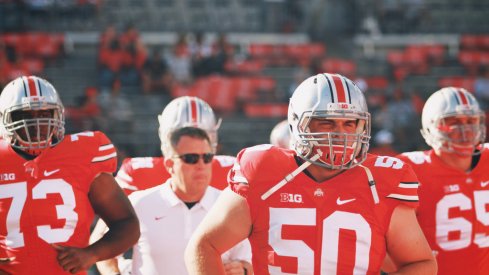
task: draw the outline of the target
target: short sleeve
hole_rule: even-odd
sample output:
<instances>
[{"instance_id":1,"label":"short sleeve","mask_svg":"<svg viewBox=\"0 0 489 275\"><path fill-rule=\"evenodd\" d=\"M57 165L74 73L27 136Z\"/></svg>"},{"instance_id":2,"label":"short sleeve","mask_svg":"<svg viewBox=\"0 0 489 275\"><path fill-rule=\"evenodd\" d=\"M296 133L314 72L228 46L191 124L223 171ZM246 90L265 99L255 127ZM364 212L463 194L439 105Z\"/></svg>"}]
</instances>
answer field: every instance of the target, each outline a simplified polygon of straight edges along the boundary
<instances>
[{"instance_id":1,"label":"short sleeve","mask_svg":"<svg viewBox=\"0 0 489 275\"><path fill-rule=\"evenodd\" d=\"M103 172L114 173L117 168L117 156L116 149L112 143L109 139L104 133L100 132L94 132L97 141L98 141L95 149L91 159L92 169L96 175L97 174Z\"/></svg>"}]
</instances>

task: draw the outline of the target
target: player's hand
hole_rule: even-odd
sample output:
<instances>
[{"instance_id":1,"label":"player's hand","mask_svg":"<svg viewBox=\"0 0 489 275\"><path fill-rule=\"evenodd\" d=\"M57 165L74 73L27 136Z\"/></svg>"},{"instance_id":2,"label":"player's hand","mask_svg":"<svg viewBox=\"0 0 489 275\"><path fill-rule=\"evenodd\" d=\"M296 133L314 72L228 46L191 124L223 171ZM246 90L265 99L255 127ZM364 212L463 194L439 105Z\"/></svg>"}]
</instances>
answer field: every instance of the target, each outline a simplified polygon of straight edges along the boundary
<instances>
[{"instance_id":1,"label":"player's hand","mask_svg":"<svg viewBox=\"0 0 489 275\"><path fill-rule=\"evenodd\" d=\"M7 257L5 258L0 258L0 266L3 265L4 265L8 264L14 260L15 260L15 257ZM1 272L0 274L2 274Z\"/></svg>"},{"instance_id":2,"label":"player's hand","mask_svg":"<svg viewBox=\"0 0 489 275\"><path fill-rule=\"evenodd\" d=\"M244 275L245 273L244 267L241 261L232 261L224 264L225 271L227 275Z\"/></svg>"},{"instance_id":3,"label":"player's hand","mask_svg":"<svg viewBox=\"0 0 489 275\"><path fill-rule=\"evenodd\" d=\"M94 256L89 252L85 249L81 248L69 247L63 246L56 244L51 244L53 248L55 248L57 252L57 260L59 264L64 270L73 274L87 269L94 264L96 260Z\"/></svg>"}]
</instances>

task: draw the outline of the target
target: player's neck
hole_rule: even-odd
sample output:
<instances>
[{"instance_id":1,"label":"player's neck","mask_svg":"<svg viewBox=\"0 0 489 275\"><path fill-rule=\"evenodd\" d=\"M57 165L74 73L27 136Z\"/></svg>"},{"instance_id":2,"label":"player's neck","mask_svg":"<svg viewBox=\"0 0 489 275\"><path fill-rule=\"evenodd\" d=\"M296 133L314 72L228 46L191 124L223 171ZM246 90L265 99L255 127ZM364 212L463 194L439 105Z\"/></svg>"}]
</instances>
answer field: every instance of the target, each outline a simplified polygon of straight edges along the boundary
<instances>
[{"instance_id":1,"label":"player's neck","mask_svg":"<svg viewBox=\"0 0 489 275\"><path fill-rule=\"evenodd\" d=\"M465 156L450 152L439 151L435 153L440 159L440 160L448 166L455 169L465 172L467 172L471 171L472 167L472 157L471 155Z\"/></svg>"},{"instance_id":2,"label":"player's neck","mask_svg":"<svg viewBox=\"0 0 489 275\"><path fill-rule=\"evenodd\" d=\"M345 171L346 170L336 170L328 169L324 167L317 165L312 164L306 169L308 173L306 174L311 177L317 182L323 182L330 179L339 174Z\"/></svg>"},{"instance_id":3,"label":"player's neck","mask_svg":"<svg viewBox=\"0 0 489 275\"><path fill-rule=\"evenodd\" d=\"M36 158L37 156L38 155L33 155L29 154L26 152L21 150L14 147L11 148L18 154L18 155L27 160L32 160Z\"/></svg>"}]
</instances>

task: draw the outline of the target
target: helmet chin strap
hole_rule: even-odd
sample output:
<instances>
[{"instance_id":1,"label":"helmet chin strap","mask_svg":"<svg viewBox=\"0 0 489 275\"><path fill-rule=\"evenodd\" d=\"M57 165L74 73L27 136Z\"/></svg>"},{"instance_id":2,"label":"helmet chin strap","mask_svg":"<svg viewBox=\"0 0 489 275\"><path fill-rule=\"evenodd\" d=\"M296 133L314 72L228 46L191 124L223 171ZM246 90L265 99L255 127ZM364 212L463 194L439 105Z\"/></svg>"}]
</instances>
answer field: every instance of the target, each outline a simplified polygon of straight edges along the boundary
<instances>
[{"instance_id":1,"label":"helmet chin strap","mask_svg":"<svg viewBox=\"0 0 489 275\"><path fill-rule=\"evenodd\" d=\"M261 200L265 200L268 198L274 193L285 185L293 179L301 172L306 169L306 168L312 164L312 161L315 161L319 159L320 155L316 154L293 171L290 174L286 175L284 179L283 179L271 188L265 193L261 196Z\"/></svg>"}]
</instances>

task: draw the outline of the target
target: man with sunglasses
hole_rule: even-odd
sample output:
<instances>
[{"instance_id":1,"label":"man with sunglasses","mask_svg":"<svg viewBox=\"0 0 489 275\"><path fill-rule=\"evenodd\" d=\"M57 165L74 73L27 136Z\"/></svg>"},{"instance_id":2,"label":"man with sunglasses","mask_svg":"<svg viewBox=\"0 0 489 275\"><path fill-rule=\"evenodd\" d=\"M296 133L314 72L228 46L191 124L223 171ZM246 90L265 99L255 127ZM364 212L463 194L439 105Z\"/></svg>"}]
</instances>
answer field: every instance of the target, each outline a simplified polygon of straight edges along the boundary
<instances>
[{"instance_id":1,"label":"man with sunglasses","mask_svg":"<svg viewBox=\"0 0 489 275\"><path fill-rule=\"evenodd\" d=\"M219 189L209 186L212 174L212 162L214 155L209 137L204 130L192 127L183 127L170 132L163 148L164 156L164 166L171 176L166 183L145 190L132 193L129 197L139 218L141 227L141 237L133 249L132 274L187 274L183 259L185 247L192 233L214 203L220 193ZM222 255L222 260L227 269L227 274L251 274L251 251L248 243L242 242Z\"/></svg>"},{"instance_id":2,"label":"man with sunglasses","mask_svg":"<svg viewBox=\"0 0 489 275\"><path fill-rule=\"evenodd\" d=\"M205 130L209 137L213 154L217 151L218 143L218 131L221 121L217 119L211 107L203 100L199 98L191 96L184 96L173 99L158 116L159 127L158 132L161 143L161 149L164 156L163 148L168 141L167 136L173 130L189 126L199 128ZM128 158L124 160L116 176L117 181L123 190L128 195L135 191L147 189L161 184L167 181L171 176L164 166L164 157L137 157L133 158ZM231 156L221 155L215 155L211 161L212 173L210 185L221 190L227 186L227 175L234 162L235 158ZM109 274L114 270L120 269L121 270L130 269L130 259L125 259L122 257L118 257L118 262L114 259L97 263L97 267L101 273L105 273ZM105 224L101 221L99 221L93 231L91 237L91 242L94 242L102 237L107 230Z\"/></svg>"},{"instance_id":3,"label":"man with sunglasses","mask_svg":"<svg viewBox=\"0 0 489 275\"><path fill-rule=\"evenodd\" d=\"M172 100L164 109L158 117L159 125L158 133L161 141L161 147L165 141L165 136L172 130L184 127L197 127L205 130L208 134L210 138L212 147L214 154L217 150L218 144L218 130L220 126L221 120L216 119L214 112L208 104L200 98L188 96L183 96ZM137 190L143 190L160 184L166 181L171 175L163 168L163 157L138 157L134 158L128 158L124 160L116 176L117 181L127 195ZM227 186L227 175L233 164L235 159L234 157L223 155L216 155L212 162L212 179L210 185L221 190Z\"/></svg>"},{"instance_id":4,"label":"man with sunglasses","mask_svg":"<svg viewBox=\"0 0 489 275\"><path fill-rule=\"evenodd\" d=\"M399 274L436 274L436 265L426 240L416 220L415 211L418 202L417 191L417 180L411 168L395 158L367 154L370 136L370 116L363 93L352 81L341 75L324 73L309 77L298 86L290 100L288 112L288 121L292 131L294 150L283 149L267 144L247 148L241 151L229 175L230 187L224 190L214 206L196 230L187 247L185 258L190 274L224 274L224 269L219 259L219 254L237 242L248 238L252 246L254 271L259 274L379 274L386 252L392 255L400 264Z\"/></svg>"},{"instance_id":5,"label":"man with sunglasses","mask_svg":"<svg viewBox=\"0 0 489 275\"><path fill-rule=\"evenodd\" d=\"M424 233L437 260L440 274L489 274L489 171L489 144L483 144L486 137L485 116L474 96L465 89L452 87L446 87L432 94L428 99L423 109L421 134L432 150L404 153L398 157L411 165L415 171L421 183L419 191L420 206L417 210L417 218Z\"/></svg>"}]
</instances>

